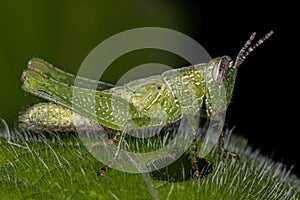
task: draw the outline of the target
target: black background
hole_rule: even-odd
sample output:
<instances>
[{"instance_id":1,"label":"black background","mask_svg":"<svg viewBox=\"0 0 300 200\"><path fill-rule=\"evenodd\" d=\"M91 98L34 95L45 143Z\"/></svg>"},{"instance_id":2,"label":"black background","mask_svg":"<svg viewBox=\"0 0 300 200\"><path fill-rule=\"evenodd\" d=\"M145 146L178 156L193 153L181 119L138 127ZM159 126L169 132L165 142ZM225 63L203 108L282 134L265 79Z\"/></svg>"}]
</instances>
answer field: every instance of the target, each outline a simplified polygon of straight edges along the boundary
<instances>
[{"instance_id":1,"label":"black background","mask_svg":"<svg viewBox=\"0 0 300 200\"><path fill-rule=\"evenodd\" d=\"M273 36L251 54L241 66L238 73L232 103L228 108L226 120L229 127L235 127L235 132L246 137L254 148L259 148L263 154L273 158L274 160L283 162L289 167L294 165L293 172L300 176L299 135L299 79L298 75L299 61L299 40L296 33L299 23L296 19L296 14L288 2L282 2L265 4L262 2L249 2L245 4L236 3L228 4L227 2L206 4L211 10L201 9L202 5L194 1L193 12L198 13L204 17L204 22L201 26L201 41L210 54L214 57L226 54L234 58L243 43L252 32L256 31L258 39L271 30L275 31Z\"/></svg>"}]
</instances>

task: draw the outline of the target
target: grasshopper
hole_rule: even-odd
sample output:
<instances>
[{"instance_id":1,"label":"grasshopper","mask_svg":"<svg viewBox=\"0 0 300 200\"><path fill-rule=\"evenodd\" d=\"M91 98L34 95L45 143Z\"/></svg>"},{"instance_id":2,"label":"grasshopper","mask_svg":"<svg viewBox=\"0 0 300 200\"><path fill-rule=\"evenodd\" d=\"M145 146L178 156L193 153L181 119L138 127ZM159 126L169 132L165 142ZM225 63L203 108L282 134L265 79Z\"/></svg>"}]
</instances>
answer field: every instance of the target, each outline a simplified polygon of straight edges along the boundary
<instances>
[{"instance_id":1,"label":"grasshopper","mask_svg":"<svg viewBox=\"0 0 300 200\"><path fill-rule=\"evenodd\" d=\"M139 128L147 127L164 126L177 122L185 115L194 116L196 111L203 110L207 117L213 117L219 114L216 110L225 111L225 108L215 103L214 94L219 91L219 85L224 84L226 92L226 107L231 101L232 95L238 68L243 62L248 55L252 51L272 35L274 31L271 31L251 46L256 33L252 34L238 54L236 58L232 59L228 56L217 57L209 62L187 67L170 70L158 75L132 81L122 86L116 87L112 84L100 81L92 80L82 77L77 77L71 73L65 72L57 68L40 58L32 58L29 62L21 77L23 90L37 96L50 101L47 103L40 103L32 106L25 112L19 116L19 127L36 132L75 131L81 130L102 132L111 130L119 133L115 139L118 141L122 139L128 127L128 123L130 120L130 127ZM199 178L205 176L208 172L198 167L197 146L196 130L191 133L194 138L190 148L191 154L191 161L193 172L193 178ZM100 169L100 176L104 177L108 168L112 167L114 158L110 163ZM228 152L224 149L222 133L219 142L221 150L227 154L236 155L236 154ZM89 89L89 85L97 83L97 88L94 90ZM74 85L75 79L80 82L80 87Z\"/></svg>"}]
</instances>

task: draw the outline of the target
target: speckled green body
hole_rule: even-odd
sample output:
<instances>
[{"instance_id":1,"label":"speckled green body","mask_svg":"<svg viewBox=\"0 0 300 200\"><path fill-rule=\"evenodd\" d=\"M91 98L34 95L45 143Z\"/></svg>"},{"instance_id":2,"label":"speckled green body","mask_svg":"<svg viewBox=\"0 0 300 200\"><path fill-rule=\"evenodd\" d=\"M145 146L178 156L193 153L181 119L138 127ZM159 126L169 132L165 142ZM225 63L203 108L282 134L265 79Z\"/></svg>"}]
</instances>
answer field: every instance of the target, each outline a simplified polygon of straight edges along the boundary
<instances>
[{"instance_id":1,"label":"speckled green body","mask_svg":"<svg viewBox=\"0 0 300 200\"><path fill-rule=\"evenodd\" d=\"M37 132L52 132L56 131L69 132L73 131L73 132L82 130L83 131L98 131L103 130L103 127L96 121L85 117L73 111L72 110L51 102L47 103L39 103L26 110L26 112L19 116L19 127L28 129L33 130Z\"/></svg>"},{"instance_id":2,"label":"speckled green body","mask_svg":"<svg viewBox=\"0 0 300 200\"><path fill-rule=\"evenodd\" d=\"M221 112L225 112L224 102L219 101L220 94L226 94L226 106L230 101L237 69L227 69L226 79L221 84L217 77L221 61L226 57L219 57L206 64L201 64L167 71L159 75L133 81L118 87L112 87L113 85L107 83L99 82L97 90L88 89L88 87L94 81L79 77L83 87L76 87L72 85L75 80L75 76L55 68L50 64L39 58L34 58L29 61L28 65L28 69L24 70L22 77L24 83L22 87L24 90L32 94L51 101L51 108L55 104L61 105L60 110L64 110L65 119L69 118L69 123L65 125L62 123L54 123L58 130L65 126L76 128L77 124L74 120L74 115L79 115L88 120L94 125L96 120L102 126L116 130L123 130L129 124L136 127L162 126L179 120L184 113L194 114L200 110L205 103L205 114L211 117L216 116ZM48 105L48 112L42 112L41 104L36 104L31 109L31 116L27 112L20 116L19 120L22 127L34 130L40 130L42 125L46 129L51 126L50 121L59 121L61 112L51 113ZM41 117L47 119L42 122L38 120Z\"/></svg>"},{"instance_id":3,"label":"speckled green body","mask_svg":"<svg viewBox=\"0 0 300 200\"><path fill-rule=\"evenodd\" d=\"M222 130L226 109L231 100L233 90L238 67L242 64L247 55L272 35L274 31L271 31L251 46L256 33L253 33L239 52L234 61L228 56L224 56L213 59L208 63L200 64L164 72L162 74L132 81L122 86L115 87L111 84L75 76L54 67L42 59L34 58L30 60L22 75L23 89L32 94L50 101L52 103L36 104L19 117L20 127L34 131L77 130L82 128L91 129L110 129L117 133L114 140L118 145L111 159L98 171L98 176L105 177L107 170L113 166L120 152L120 148L126 134L130 129L160 126L166 126L179 120L184 121L186 130L193 139L188 143L190 150L190 158L192 169L192 178L201 178L207 175L212 170L212 163L207 161L205 166L199 166L198 147L198 123L195 117L199 114L208 118L213 122L213 129L206 130L208 137L204 138L204 143L208 144L210 140L214 143L219 140L220 148L225 156L229 155L238 160L238 154L227 151L224 147L224 139L222 135ZM168 158L162 156L147 163L155 165ZM202 152L207 152L212 149L212 145L205 146ZM97 84L97 88L92 87Z\"/></svg>"}]
</instances>

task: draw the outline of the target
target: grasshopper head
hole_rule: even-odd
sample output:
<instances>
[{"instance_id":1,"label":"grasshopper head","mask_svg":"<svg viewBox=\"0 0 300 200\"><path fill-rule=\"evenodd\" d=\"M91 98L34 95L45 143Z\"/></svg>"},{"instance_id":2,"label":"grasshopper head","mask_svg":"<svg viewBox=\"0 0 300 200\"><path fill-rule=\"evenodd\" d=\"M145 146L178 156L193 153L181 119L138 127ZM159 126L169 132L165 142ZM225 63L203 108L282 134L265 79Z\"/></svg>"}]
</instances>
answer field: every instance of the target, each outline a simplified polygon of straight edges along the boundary
<instances>
[{"instance_id":1,"label":"grasshopper head","mask_svg":"<svg viewBox=\"0 0 300 200\"><path fill-rule=\"evenodd\" d=\"M228 56L224 56L214 59L213 78L217 83L224 84L226 91L226 98L227 105L230 103L234 86L236 76L238 67L242 64L246 57L256 48L260 45L266 40L273 34L273 31L270 31L269 33L252 45L251 44L256 34L255 32L253 33L252 34L243 47L239 52L235 60L232 59Z\"/></svg>"},{"instance_id":2,"label":"grasshopper head","mask_svg":"<svg viewBox=\"0 0 300 200\"><path fill-rule=\"evenodd\" d=\"M231 57L227 56L222 56L212 60L213 67L212 76L217 85L222 84L225 86L226 94L226 101L227 107L229 103L230 103L233 90L235 81L235 78L237 73L237 69L238 68L234 67L234 61Z\"/></svg>"}]
</instances>

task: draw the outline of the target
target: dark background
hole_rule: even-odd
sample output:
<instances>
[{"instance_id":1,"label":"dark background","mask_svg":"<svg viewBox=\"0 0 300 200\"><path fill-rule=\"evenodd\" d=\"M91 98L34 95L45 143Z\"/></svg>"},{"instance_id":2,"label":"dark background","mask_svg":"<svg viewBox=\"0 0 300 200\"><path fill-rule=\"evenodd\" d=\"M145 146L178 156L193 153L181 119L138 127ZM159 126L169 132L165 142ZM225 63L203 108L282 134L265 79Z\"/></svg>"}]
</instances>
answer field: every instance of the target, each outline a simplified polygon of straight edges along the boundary
<instances>
[{"instance_id":1,"label":"dark background","mask_svg":"<svg viewBox=\"0 0 300 200\"><path fill-rule=\"evenodd\" d=\"M11 128L15 125L18 113L26 107L40 101L39 99L26 94L20 89L21 83L20 78L22 71L31 57L38 55L68 71L75 73L86 55L100 42L113 35L125 30L139 27L150 26L164 27L179 31L197 40L209 53L213 57L225 55L235 56L253 31L257 32L258 39L271 30L276 33L263 45L248 57L245 63L240 67L237 79L232 103L228 109L226 121L229 128L235 127L235 133L246 137L254 148L260 148L263 154L271 156L277 161L282 161L289 167L295 164L293 171L300 176L299 141L297 136L299 132L299 103L297 95L298 90L299 46L295 45L299 41L295 31L299 25L292 9L293 5L270 3L265 5L261 2L246 2L242 4L207 2L200 2L195 0L177 1L145 1L141 0L119 1L58 1L44 2L36 0L10 2L6 1L0 1L0 89L1 93L0 104L0 116L7 121ZM151 53L150 57L145 53L140 56L131 56L131 59L124 59L123 65L134 65L136 59L142 60L146 63L155 60L159 54ZM175 61L169 65L176 65Z\"/></svg>"}]
</instances>

